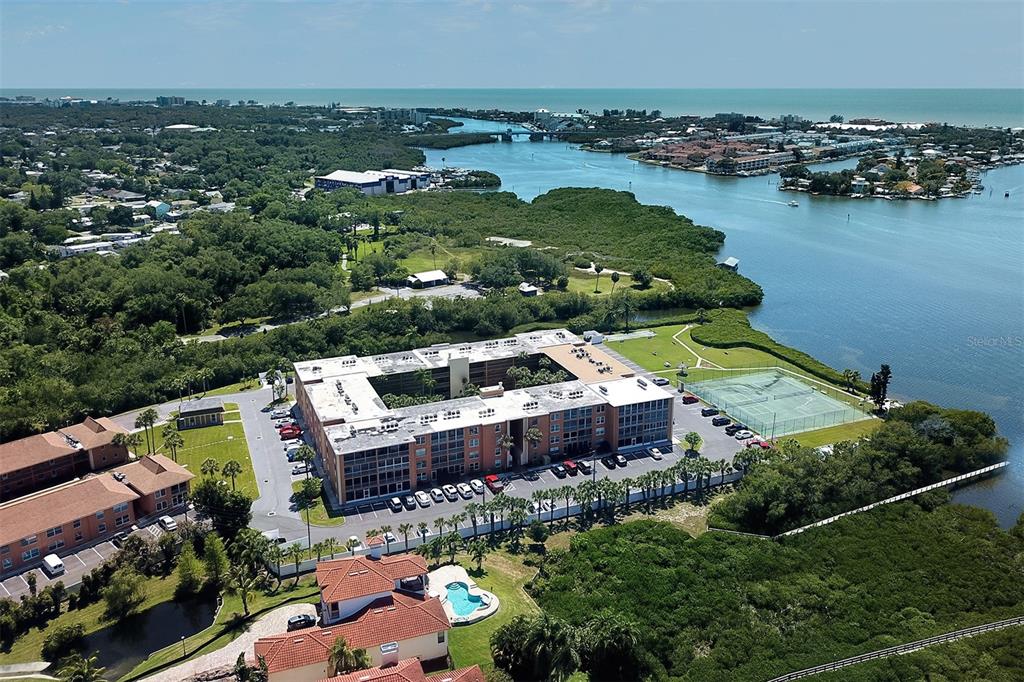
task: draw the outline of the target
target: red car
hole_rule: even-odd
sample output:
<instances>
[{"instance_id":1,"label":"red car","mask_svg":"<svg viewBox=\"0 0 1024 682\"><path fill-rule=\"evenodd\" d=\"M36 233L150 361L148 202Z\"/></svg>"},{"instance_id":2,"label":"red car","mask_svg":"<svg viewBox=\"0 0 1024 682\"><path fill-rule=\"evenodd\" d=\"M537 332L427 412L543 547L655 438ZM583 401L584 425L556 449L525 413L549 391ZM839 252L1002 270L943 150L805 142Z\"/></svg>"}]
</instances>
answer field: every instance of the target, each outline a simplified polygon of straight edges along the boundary
<instances>
[{"instance_id":1,"label":"red car","mask_svg":"<svg viewBox=\"0 0 1024 682\"><path fill-rule=\"evenodd\" d=\"M686 395L681 398L683 404L694 404L699 402L699 400L696 396L690 395Z\"/></svg>"},{"instance_id":2,"label":"red car","mask_svg":"<svg viewBox=\"0 0 1024 682\"><path fill-rule=\"evenodd\" d=\"M747 443L747 447L759 447L763 449L772 449L772 444L766 441L760 440L755 439Z\"/></svg>"},{"instance_id":3,"label":"red car","mask_svg":"<svg viewBox=\"0 0 1024 682\"><path fill-rule=\"evenodd\" d=\"M289 440L294 438L298 438L302 436L302 430L296 427L285 427L280 430L279 433L281 440Z\"/></svg>"},{"instance_id":4,"label":"red car","mask_svg":"<svg viewBox=\"0 0 1024 682\"><path fill-rule=\"evenodd\" d=\"M491 474L484 477L484 484L494 493L500 493L504 488L504 484L496 474Z\"/></svg>"}]
</instances>

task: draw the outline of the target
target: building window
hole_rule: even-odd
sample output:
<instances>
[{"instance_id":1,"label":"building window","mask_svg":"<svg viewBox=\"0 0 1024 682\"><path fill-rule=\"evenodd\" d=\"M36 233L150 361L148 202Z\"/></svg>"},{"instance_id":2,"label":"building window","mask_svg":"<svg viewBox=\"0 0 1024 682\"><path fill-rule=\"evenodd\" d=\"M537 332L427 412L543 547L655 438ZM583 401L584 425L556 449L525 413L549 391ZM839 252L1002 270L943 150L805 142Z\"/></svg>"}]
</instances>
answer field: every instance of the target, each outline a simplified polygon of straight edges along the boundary
<instances>
[{"instance_id":1,"label":"building window","mask_svg":"<svg viewBox=\"0 0 1024 682\"><path fill-rule=\"evenodd\" d=\"M472 447L478 447L479 445L479 439L477 438L471 438L469 442L469 446Z\"/></svg>"},{"instance_id":2,"label":"building window","mask_svg":"<svg viewBox=\"0 0 1024 682\"><path fill-rule=\"evenodd\" d=\"M558 436L550 436L549 439L549 443L551 444L555 444L560 442L560 437Z\"/></svg>"},{"instance_id":3,"label":"building window","mask_svg":"<svg viewBox=\"0 0 1024 682\"><path fill-rule=\"evenodd\" d=\"M479 433L479 426L473 426L469 428L469 434L472 435L478 435Z\"/></svg>"},{"instance_id":4,"label":"building window","mask_svg":"<svg viewBox=\"0 0 1024 682\"><path fill-rule=\"evenodd\" d=\"M83 535L81 531L76 531L75 534L75 542L81 542L83 539Z\"/></svg>"},{"instance_id":5,"label":"building window","mask_svg":"<svg viewBox=\"0 0 1024 682\"><path fill-rule=\"evenodd\" d=\"M0 555L4 555L9 554L10 550L9 546L5 545L6 546L0 547Z\"/></svg>"},{"instance_id":6,"label":"building window","mask_svg":"<svg viewBox=\"0 0 1024 682\"><path fill-rule=\"evenodd\" d=\"M36 542L37 538L36 534L22 539L21 542L21 546L27 546Z\"/></svg>"},{"instance_id":7,"label":"building window","mask_svg":"<svg viewBox=\"0 0 1024 682\"><path fill-rule=\"evenodd\" d=\"M595 429L595 435L600 436L604 435L605 433L605 428L603 427L599 427Z\"/></svg>"},{"instance_id":8,"label":"building window","mask_svg":"<svg viewBox=\"0 0 1024 682\"><path fill-rule=\"evenodd\" d=\"M113 507L113 513L121 513L127 510L128 506L127 502L123 502L118 504ZM161 493L164 491L160 491Z\"/></svg>"},{"instance_id":9,"label":"building window","mask_svg":"<svg viewBox=\"0 0 1024 682\"><path fill-rule=\"evenodd\" d=\"M155 499L160 499L164 497L166 493L166 489L162 489L155 492ZM115 507L115 512L118 511Z\"/></svg>"},{"instance_id":10,"label":"building window","mask_svg":"<svg viewBox=\"0 0 1024 682\"><path fill-rule=\"evenodd\" d=\"M553 421L560 421L562 416L560 412L558 412L550 414L550 420Z\"/></svg>"},{"instance_id":11,"label":"building window","mask_svg":"<svg viewBox=\"0 0 1024 682\"><path fill-rule=\"evenodd\" d=\"M502 459L499 458L495 460L494 467L496 469L500 469L503 467L503 463Z\"/></svg>"},{"instance_id":12,"label":"building window","mask_svg":"<svg viewBox=\"0 0 1024 682\"><path fill-rule=\"evenodd\" d=\"M54 542L49 545L49 551L53 551L64 547L65 542L61 539Z\"/></svg>"},{"instance_id":13,"label":"building window","mask_svg":"<svg viewBox=\"0 0 1024 682\"><path fill-rule=\"evenodd\" d=\"M23 552L22 557L22 561L28 561L38 557L40 553L38 548L33 548L33 549Z\"/></svg>"},{"instance_id":14,"label":"building window","mask_svg":"<svg viewBox=\"0 0 1024 682\"><path fill-rule=\"evenodd\" d=\"M597 406L597 408L596 412L599 413L603 413L605 410L605 404L601 404Z\"/></svg>"},{"instance_id":15,"label":"building window","mask_svg":"<svg viewBox=\"0 0 1024 682\"><path fill-rule=\"evenodd\" d=\"M500 433L502 430L502 428L501 424L495 424L494 429L495 433Z\"/></svg>"},{"instance_id":16,"label":"building window","mask_svg":"<svg viewBox=\"0 0 1024 682\"><path fill-rule=\"evenodd\" d=\"M46 534L48 538L51 538L58 535L61 535L63 531L62 527L58 526L59 527L54 527L47 530Z\"/></svg>"},{"instance_id":17,"label":"building window","mask_svg":"<svg viewBox=\"0 0 1024 682\"><path fill-rule=\"evenodd\" d=\"M446 634L445 631L440 631L442 632L438 632L437 639L437 643L441 644L445 642L445 638Z\"/></svg>"},{"instance_id":18,"label":"building window","mask_svg":"<svg viewBox=\"0 0 1024 682\"><path fill-rule=\"evenodd\" d=\"M416 469L419 470L425 470L426 468L426 462L424 461L418 461L416 464Z\"/></svg>"},{"instance_id":19,"label":"building window","mask_svg":"<svg viewBox=\"0 0 1024 682\"><path fill-rule=\"evenodd\" d=\"M98 533L105 533L106 531L106 524L101 522L98 526Z\"/></svg>"},{"instance_id":20,"label":"building window","mask_svg":"<svg viewBox=\"0 0 1024 682\"><path fill-rule=\"evenodd\" d=\"M480 470L480 466L479 462L471 462L469 465L469 470L472 471L478 471Z\"/></svg>"},{"instance_id":21,"label":"building window","mask_svg":"<svg viewBox=\"0 0 1024 682\"><path fill-rule=\"evenodd\" d=\"M3 561L3 569L6 570L11 568L12 566L12 560L9 558L4 558Z\"/></svg>"},{"instance_id":22,"label":"building window","mask_svg":"<svg viewBox=\"0 0 1024 682\"><path fill-rule=\"evenodd\" d=\"M76 529L81 527L81 519L76 519L73 523L73 528L77 528Z\"/></svg>"},{"instance_id":23,"label":"building window","mask_svg":"<svg viewBox=\"0 0 1024 682\"><path fill-rule=\"evenodd\" d=\"M417 481L426 481L428 478L428 474L425 472L421 472L417 474Z\"/></svg>"},{"instance_id":24,"label":"building window","mask_svg":"<svg viewBox=\"0 0 1024 682\"><path fill-rule=\"evenodd\" d=\"M598 416L594 422L598 425L603 425L605 422L605 417L603 416Z\"/></svg>"},{"instance_id":25,"label":"building window","mask_svg":"<svg viewBox=\"0 0 1024 682\"><path fill-rule=\"evenodd\" d=\"M102 519L104 518L104 512L102 511L97 511L95 515L97 519L103 520Z\"/></svg>"},{"instance_id":26,"label":"building window","mask_svg":"<svg viewBox=\"0 0 1024 682\"><path fill-rule=\"evenodd\" d=\"M554 423L550 425L550 432L559 432L561 427L559 423Z\"/></svg>"},{"instance_id":27,"label":"building window","mask_svg":"<svg viewBox=\"0 0 1024 682\"><path fill-rule=\"evenodd\" d=\"M478 460L479 458L479 452L477 451L473 451L469 453L469 459L472 460Z\"/></svg>"},{"instance_id":28,"label":"building window","mask_svg":"<svg viewBox=\"0 0 1024 682\"><path fill-rule=\"evenodd\" d=\"M418 457L424 457L426 454L426 448L417 448L415 451L415 455Z\"/></svg>"}]
</instances>

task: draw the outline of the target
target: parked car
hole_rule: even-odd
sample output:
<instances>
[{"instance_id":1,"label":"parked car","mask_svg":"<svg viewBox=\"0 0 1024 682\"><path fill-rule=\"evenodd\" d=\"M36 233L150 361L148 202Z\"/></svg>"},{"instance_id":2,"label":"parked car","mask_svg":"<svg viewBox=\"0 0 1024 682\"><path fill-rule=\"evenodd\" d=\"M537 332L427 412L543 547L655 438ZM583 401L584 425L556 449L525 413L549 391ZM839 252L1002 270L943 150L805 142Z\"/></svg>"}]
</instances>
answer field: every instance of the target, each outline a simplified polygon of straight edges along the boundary
<instances>
[{"instance_id":1,"label":"parked car","mask_svg":"<svg viewBox=\"0 0 1024 682\"><path fill-rule=\"evenodd\" d=\"M441 490L444 497L451 501L456 501L458 498L458 490L453 484L447 484L442 486Z\"/></svg>"},{"instance_id":2,"label":"parked car","mask_svg":"<svg viewBox=\"0 0 1024 682\"><path fill-rule=\"evenodd\" d=\"M758 439L757 439L747 443L747 447L758 447L762 449L772 449L772 443Z\"/></svg>"},{"instance_id":3,"label":"parked car","mask_svg":"<svg viewBox=\"0 0 1024 682\"><path fill-rule=\"evenodd\" d=\"M65 566L61 559L55 554L48 554L43 559L43 567L46 573L51 577L55 577L61 575L65 572Z\"/></svg>"},{"instance_id":4,"label":"parked car","mask_svg":"<svg viewBox=\"0 0 1024 682\"><path fill-rule=\"evenodd\" d=\"M617 466L622 467L627 467L627 460L622 454L618 454L614 456L614 460Z\"/></svg>"},{"instance_id":5,"label":"parked car","mask_svg":"<svg viewBox=\"0 0 1024 682\"><path fill-rule=\"evenodd\" d=\"M353 535L348 538L348 542L345 544L347 549L351 544L352 546L350 550L352 552L360 550L363 548L359 536Z\"/></svg>"},{"instance_id":6,"label":"parked car","mask_svg":"<svg viewBox=\"0 0 1024 682\"><path fill-rule=\"evenodd\" d=\"M471 499L474 495L474 491L469 484L464 482L461 482L456 486L458 491L459 495L465 499Z\"/></svg>"},{"instance_id":7,"label":"parked car","mask_svg":"<svg viewBox=\"0 0 1024 682\"><path fill-rule=\"evenodd\" d=\"M430 495L426 492L421 490L415 493L415 498L420 507L425 508L431 506L431 499Z\"/></svg>"},{"instance_id":8,"label":"parked car","mask_svg":"<svg viewBox=\"0 0 1024 682\"><path fill-rule=\"evenodd\" d=\"M129 534L125 531L119 531L110 539L113 545L118 548L122 547Z\"/></svg>"},{"instance_id":9,"label":"parked car","mask_svg":"<svg viewBox=\"0 0 1024 682\"><path fill-rule=\"evenodd\" d=\"M434 488L430 489L429 494L432 500L436 502L444 502L445 498L443 491L439 488Z\"/></svg>"},{"instance_id":10,"label":"parked car","mask_svg":"<svg viewBox=\"0 0 1024 682\"><path fill-rule=\"evenodd\" d=\"M300 429L287 427L278 432L282 441L291 440L298 438L302 435L302 431Z\"/></svg>"},{"instance_id":11,"label":"parked car","mask_svg":"<svg viewBox=\"0 0 1024 682\"><path fill-rule=\"evenodd\" d=\"M282 444L285 451L287 451L291 449L300 447L304 444L302 440L298 438L294 438L284 441Z\"/></svg>"},{"instance_id":12,"label":"parked car","mask_svg":"<svg viewBox=\"0 0 1024 682\"><path fill-rule=\"evenodd\" d=\"M565 469L568 474L574 476L578 474L579 468L576 463L572 460L566 460L563 464Z\"/></svg>"},{"instance_id":13,"label":"parked car","mask_svg":"<svg viewBox=\"0 0 1024 682\"><path fill-rule=\"evenodd\" d=\"M292 468L292 475L298 475L305 474L311 471L311 469L308 463L303 463L298 465L297 465Z\"/></svg>"},{"instance_id":14,"label":"parked car","mask_svg":"<svg viewBox=\"0 0 1024 682\"><path fill-rule=\"evenodd\" d=\"M712 407L706 407L701 410L701 416L706 417L714 416L719 414L719 409Z\"/></svg>"},{"instance_id":15,"label":"parked car","mask_svg":"<svg viewBox=\"0 0 1024 682\"><path fill-rule=\"evenodd\" d=\"M479 479L473 479L469 481L469 485L475 494L483 494L485 490L484 483Z\"/></svg>"},{"instance_id":16,"label":"parked car","mask_svg":"<svg viewBox=\"0 0 1024 682\"><path fill-rule=\"evenodd\" d=\"M616 460L611 456L607 456L603 458L602 457L601 461L607 469L611 470L616 468Z\"/></svg>"},{"instance_id":17,"label":"parked car","mask_svg":"<svg viewBox=\"0 0 1024 682\"><path fill-rule=\"evenodd\" d=\"M484 477L484 484L494 493L502 492L504 488L504 484L497 474L490 474Z\"/></svg>"},{"instance_id":18,"label":"parked car","mask_svg":"<svg viewBox=\"0 0 1024 682\"><path fill-rule=\"evenodd\" d=\"M695 404L699 402L699 400L696 396L690 395L684 395L681 399L682 403L687 405L691 404Z\"/></svg>"},{"instance_id":19,"label":"parked car","mask_svg":"<svg viewBox=\"0 0 1024 682\"><path fill-rule=\"evenodd\" d=\"M529 470L523 473L523 477L525 480L533 482L539 480L539 473L533 470Z\"/></svg>"},{"instance_id":20,"label":"parked car","mask_svg":"<svg viewBox=\"0 0 1024 682\"><path fill-rule=\"evenodd\" d=\"M383 538L388 545L393 544L397 542L397 538L391 531L387 531L382 534Z\"/></svg>"},{"instance_id":21,"label":"parked car","mask_svg":"<svg viewBox=\"0 0 1024 682\"><path fill-rule=\"evenodd\" d=\"M670 384L670 380L666 378L662 377L655 377L652 381L653 384L657 386L666 386Z\"/></svg>"},{"instance_id":22,"label":"parked car","mask_svg":"<svg viewBox=\"0 0 1024 682\"><path fill-rule=\"evenodd\" d=\"M393 497L388 500L388 507L394 512L399 512L403 510L403 504L402 500L398 497Z\"/></svg>"},{"instance_id":23,"label":"parked car","mask_svg":"<svg viewBox=\"0 0 1024 682\"><path fill-rule=\"evenodd\" d=\"M651 458L657 461L664 459L662 453L659 449L655 447L651 447L647 451Z\"/></svg>"},{"instance_id":24,"label":"parked car","mask_svg":"<svg viewBox=\"0 0 1024 682\"><path fill-rule=\"evenodd\" d=\"M567 477L567 472L566 468L562 465L558 464L551 467L551 471L556 477L561 479Z\"/></svg>"},{"instance_id":25,"label":"parked car","mask_svg":"<svg viewBox=\"0 0 1024 682\"><path fill-rule=\"evenodd\" d=\"M294 420L286 418L275 421L275 428L279 429L286 426L293 426L297 428L298 424Z\"/></svg>"},{"instance_id":26,"label":"parked car","mask_svg":"<svg viewBox=\"0 0 1024 682\"><path fill-rule=\"evenodd\" d=\"M287 631L292 631L312 627L316 624L316 619L313 615L305 614L290 617L287 622Z\"/></svg>"},{"instance_id":27,"label":"parked car","mask_svg":"<svg viewBox=\"0 0 1024 682\"><path fill-rule=\"evenodd\" d=\"M732 422L729 418L722 416L717 416L712 419L712 424L717 427L720 426L724 426L729 424Z\"/></svg>"},{"instance_id":28,"label":"parked car","mask_svg":"<svg viewBox=\"0 0 1024 682\"><path fill-rule=\"evenodd\" d=\"M737 440L745 440L753 437L754 434L748 430L741 430L734 435Z\"/></svg>"},{"instance_id":29,"label":"parked car","mask_svg":"<svg viewBox=\"0 0 1024 682\"><path fill-rule=\"evenodd\" d=\"M280 419L285 418L290 416L290 411L286 409L278 408L271 411L270 416L273 419Z\"/></svg>"},{"instance_id":30,"label":"parked car","mask_svg":"<svg viewBox=\"0 0 1024 682\"><path fill-rule=\"evenodd\" d=\"M162 516L157 520L160 527L169 532L177 530L177 523L172 517L164 515L166 516Z\"/></svg>"},{"instance_id":31,"label":"parked car","mask_svg":"<svg viewBox=\"0 0 1024 682\"><path fill-rule=\"evenodd\" d=\"M593 463L586 461L582 461L576 464L576 465L580 472L586 475L592 474L593 468Z\"/></svg>"},{"instance_id":32,"label":"parked car","mask_svg":"<svg viewBox=\"0 0 1024 682\"><path fill-rule=\"evenodd\" d=\"M417 503L416 498L412 495L406 495L401 498L402 505L408 510L415 510Z\"/></svg>"},{"instance_id":33,"label":"parked car","mask_svg":"<svg viewBox=\"0 0 1024 682\"><path fill-rule=\"evenodd\" d=\"M727 435L732 436L737 432L743 429L740 424L733 423L725 428L724 431Z\"/></svg>"}]
</instances>

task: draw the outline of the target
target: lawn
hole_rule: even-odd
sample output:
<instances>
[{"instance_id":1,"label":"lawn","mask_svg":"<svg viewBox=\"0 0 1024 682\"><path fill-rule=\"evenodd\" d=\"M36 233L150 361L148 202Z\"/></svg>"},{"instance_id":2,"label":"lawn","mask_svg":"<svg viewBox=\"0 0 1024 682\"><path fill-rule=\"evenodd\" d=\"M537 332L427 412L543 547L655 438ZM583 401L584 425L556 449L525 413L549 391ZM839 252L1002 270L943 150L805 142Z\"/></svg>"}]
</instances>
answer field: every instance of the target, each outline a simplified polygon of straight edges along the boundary
<instances>
[{"instance_id":1,"label":"lawn","mask_svg":"<svg viewBox=\"0 0 1024 682\"><path fill-rule=\"evenodd\" d=\"M582 293L595 294L595 280L597 280L597 295L612 293L613 289L610 272L603 272L599 278L593 274L570 268L568 290ZM633 287L632 278L628 275L620 275L620 280L614 287L615 292ZM665 283L658 281L653 281L649 290L663 289L667 287Z\"/></svg>"},{"instance_id":2,"label":"lawn","mask_svg":"<svg viewBox=\"0 0 1024 682\"><path fill-rule=\"evenodd\" d=\"M868 419L816 430L784 436L783 440L791 438L796 440L802 445L808 447L817 447L849 440L854 440L872 433L881 425L882 421L878 419Z\"/></svg>"},{"instance_id":3,"label":"lawn","mask_svg":"<svg viewBox=\"0 0 1024 682\"><path fill-rule=\"evenodd\" d=\"M177 461L195 474L200 475L202 462L208 458L213 458L223 467L224 463L230 460L237 460L242 466L242 474L236 478L236 488L256 498L259 494L242 424L238 421L220 426L213 426L186 430L179 432L186 444L177 450ZM226 403L225 421L238 420L239 416L236 404ZM170 457L170 454L161 441L159 450Z\"/></svg>"},{"instance_id":4,"label":"lawn","mask_svg":"<svg viewBox=\"0 0 1024 682\"><path fill-rule=\"evenodd\" d=\"M101 600L83 608L65 612L43 629L33 628L15 641L10 651L0 655L0 665L41 661L41 647L46 634L59 625L72 625L80 623L84 626L86 635L98 631L113 623L104 617L105 603ZM176 579L173 575L166 578L150 578L145 583L146 597L138 612L144 611L172 598L176 584Z\"/></svg>"},{"instance_id":5,"label":"lawn","mask_svg":"<svg viewBox=\"0 0 1024 682\"><path fill-rule=\"evenodd\" d=\"M211 626L185 640L185 649L188 653L187 659L178 662L209 653L225 646L243 633L251 620L244 623L236 623L236 615L241 614L243 610L240 598L236 595L225 595L223 605ZM250 597L249 606L250 613L254 615L277 607L286 602L297 601L316 604L319 600L319 593L314 576L310 575L300 579L297 588L292 580L285 580L280 590L267 593L260 592ZM181 643L175 643L153 653L122 679L137 678L163 664L181 657ZM220 633L211 641L206 641L218 631Z\"/></svg>"},{"instance_id":6,"label":"lawn","mask_svg":"<svg viewBox=\"0 0 1024 682\"><path fill-rule=\"evenodd\" d=\"M328 506L323 492L321 492L320 502L314 509L310 510L309 517L309 521L311 525L326 527L339 526L343 525L345 520L343 515L331 511ZM302 484L302 479L291 482L293 492L298 492ZM303 519L306 512L302 512Z\"/></svg>"},{"instance_id":7,"label":"lawn","mask_svg":"<svg viewBox=\"0 0 1024 682\"><path fill-rule=\"evenodd\" d=\"M444 269L447 263L454 258L459 261L459 270L463 273L467 272L470 262L481 255L486 249L482 247L475 248L459 247L447 247L438 243L436 253L432 255L428 249L420 249L411 253L408 257L400 260L399 264L403 266L411 273L440 269Z\"/></svg>"},{"instance_id":8,"label":"lawn","mask_svg":"<svg viewBox=\"0 0 1024 682\"><path fill-rule=\"evenodd\" d=\"M536 574L536 569L524 565L521 558L503 551L497 551L484 558L482 574L477 574L474 563L465 555L458 560L469 572L474 581L483 589L494 593L500 601L499 609L495 614L475 624L455 627L449 632L450 653L455 667L463 667L477 664L486 669L493 667L490 651L489 640L492 633L517 615L538 613L539 609L532 599L524 590L524 585Z\"/></svg>"}]
</instances>

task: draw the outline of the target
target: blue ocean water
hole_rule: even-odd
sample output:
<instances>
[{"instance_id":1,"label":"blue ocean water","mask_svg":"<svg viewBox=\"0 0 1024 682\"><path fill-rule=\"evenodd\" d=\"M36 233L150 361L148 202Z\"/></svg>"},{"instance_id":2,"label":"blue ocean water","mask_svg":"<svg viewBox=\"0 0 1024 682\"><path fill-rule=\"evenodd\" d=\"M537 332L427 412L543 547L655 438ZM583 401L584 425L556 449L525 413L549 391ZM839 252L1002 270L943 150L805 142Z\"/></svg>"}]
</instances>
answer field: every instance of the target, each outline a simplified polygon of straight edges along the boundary
<instances>
[{"instance_id":1,"label":"blue ocean water","mask_svg":"<svg viewBox=\"0 0 1024 682\"><path fill-rule=\"evenodd\" d=\"M584 152L565 143L516 141L425 152L430 163L488 170L500 175L503 189L528 200L559 186L602 187L633 192L641 203L667 205L697 222L725 231L726 241L720 256L738 256L741 271L765 288L764 303L752 313L752 323L782 342L801 349L837 368L854 368L867 377L883 362L893 366L892 394L900 398L922 398L942 405L980 409L993 415L1002 434L1011 440L1012 471L997 479L959 492L958 499L990 508L1004 524L1011 524L1024 509L1024 166L1003 167L983 174L984 194L932 202L863 200L797 195L798 208L786 206L794 195L777 191L777 176L752 178L718 177L640 164L620 155ZM473 128L485 130L502 124L474 122ZM856 159L827 165L835 169L856 164Z\"/></svg>"},{"instance_id":2,"label":"blue ocean water","mask_svg":"<svg viewBox=\"0 0 1024 682\"><path fill-rule=\"evenodd\" d=\"M499 109L509 111L530 111L541 108L557 111L620 109L658 109L667 114L710 114L733 111L767 117L792 113L816 120L826 119L833 114L842 114L847 118L872 117L896 121L939 122L974 125L1024 126L1024 90L1020 89L320 89L306 88L284 89L194 89L173 87L146 89L0 89L0 95L11 97L22 94L44 97L74 96L97 99L152 100L159 95L177 95L189 99L213 101L221 98L269 103L323 104L338 102L348 106L429 107L463 107L471 109Z\"/></svg>"}]
</instances>

